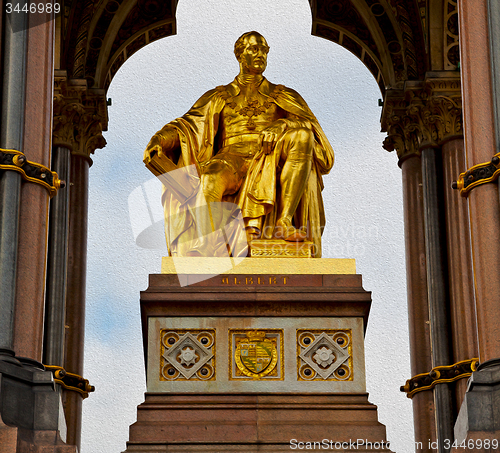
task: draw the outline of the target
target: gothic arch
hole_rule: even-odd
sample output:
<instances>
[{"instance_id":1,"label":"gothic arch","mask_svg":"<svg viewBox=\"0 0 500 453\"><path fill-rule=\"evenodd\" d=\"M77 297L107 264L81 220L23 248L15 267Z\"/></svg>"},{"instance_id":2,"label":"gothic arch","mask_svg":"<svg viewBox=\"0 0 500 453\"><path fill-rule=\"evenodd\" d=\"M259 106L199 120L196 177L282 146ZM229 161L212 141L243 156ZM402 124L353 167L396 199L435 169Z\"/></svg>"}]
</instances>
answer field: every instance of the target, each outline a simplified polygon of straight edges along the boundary
<instances>
[{"instance_id":1,"label":"gothic arch","mask_svg":"<svg viewBox=\"0 0 500 453\"><path fill-rule=\"evenodd\" d=\"M124 62L137 51L151 42L176 33L175 20L175 15L177 0L86 0L82 2L72 1L64 22L65 48L62 67L67 70L69 78L85 78L88 83L88 87L107 90L113 77Z\"/></svg>"},{"instance_id":2,"label":"gothic arch","mask_svg":"<svg viewBox=\"0 0 500 453\"><path fill-rule=\"evenodd\" d=\"M355 54L367 67L375 78L383 95L387 88L401 88L405 80L417 80L422 78L427 68L423 36L425 9L418 10L417 0L311 0L313 19L313 34L333 41Z\"/></svg>"},{"instance_id":3,"label":"gothic arch","mask_svg":"<svg viewBox=\"0 0 500 453\"><path fill-rule=\"evenodd\" d=\"M426 0L310 0L313 23L312 34L333 41L355 54L367 67L375 78L383 95L388 88L402 88L405 80L421 80L429 68L425 43ZM62 33L64 44L62 69L66 69L70 78L86 78L89 88L107 90L114 76L123 63L134 53L151 42L176 33L176 14L177 0L86 0L82 2L67 0ZM450 4L455 0L447 0Z\"/></svg>"}]
</instances>

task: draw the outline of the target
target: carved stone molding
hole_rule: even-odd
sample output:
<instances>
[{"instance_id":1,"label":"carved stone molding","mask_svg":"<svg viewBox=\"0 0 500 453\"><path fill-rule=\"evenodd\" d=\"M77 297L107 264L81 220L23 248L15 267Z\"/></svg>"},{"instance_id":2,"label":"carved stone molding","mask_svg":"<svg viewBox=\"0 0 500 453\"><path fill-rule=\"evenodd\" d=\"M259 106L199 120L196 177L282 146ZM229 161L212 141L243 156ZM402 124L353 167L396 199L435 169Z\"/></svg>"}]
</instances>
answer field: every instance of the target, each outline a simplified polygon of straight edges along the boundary
<instances>
[{"instance_id":1,"label":"carved stone molding","mask_svg":"<svg viewBox=\"0 0 500 453\"><path fill-rule=\"evenodd\" d=\"M90 156L96 149L105 147L106 142L102 134L107 128L108 119L106 98L104 90L88 89L86 79L68 79L65 71L55 71L53 134L53 146L63 146L71 150L72 154L83 156L91 161Z\"/></svg>"},{"instance_id":2,"label":"carved stone molding","mask_svg":"<svg viewBox=\"0 0 500 453\"><path fill-rule=\"evenodd\" d=\"M400 160L412 155L419 154L422 149L432 147L437 147L454 137L463 136L461 95L459 74L453 73L430 73L424 81L406 83L404 90L390 90L386 93L382 115L382 131L389 133L382 146L389 151L396 150Z\"/></svg>"}]
</instances>

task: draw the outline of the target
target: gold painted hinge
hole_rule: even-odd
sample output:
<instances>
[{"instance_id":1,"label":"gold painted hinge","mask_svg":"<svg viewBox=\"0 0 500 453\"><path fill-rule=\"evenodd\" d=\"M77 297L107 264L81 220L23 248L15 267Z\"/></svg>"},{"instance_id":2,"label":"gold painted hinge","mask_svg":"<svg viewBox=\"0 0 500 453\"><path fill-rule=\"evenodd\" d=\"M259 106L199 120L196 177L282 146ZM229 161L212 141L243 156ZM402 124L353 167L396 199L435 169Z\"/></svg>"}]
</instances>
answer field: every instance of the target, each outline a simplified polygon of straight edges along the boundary
<instances>
[{"instance_id":1,"label":"gold painted hinge","mask_svg":"<svg viewBox=\"0 0 500 453\"><path fill-rule=\"evenodd\" d=\"M81 394L84 399L88 397L90 393L95 391L95 387L89 384L88 380L76 374L67 372L64 368L57 366L53 366L45 365L45 369L52 372L54 377L54 382L60 384L64 389L77 392Z\"/></svg>"},{"instance_id":2,"label":"gold painted hinge","mask_svg":"<svg viewBox=\"0 0 500 453\"><path fill-rule=\"evenodd\" d=\"M416 393L427 390L431 390L435 385L443 383L449 383L463 378L467 378L471 376L472 372L476 371L479 362L479 358L474 358L455 363L455 364L447 366L439 366L434 368L428 373L419 374L406 381L405 385L400 387L401 391L406 393L408 398L412 398Z\"/></svg>"},{"instance_id":3,"label":"gold painted hinge","mask_svg":"<svg viewBox=\"0 0 500 453\"><path fill-rule=\"evenodd\" d=\"M60 188L65 187L65 182L59 179L57 173L52 171L43 165L28 161L23 153L17 150L7 149L0 149L0 170L12 170L20 173L24 180L41 185L47 189L51 198L55 195Z\"/></svg>"},{"instance_id":4,"label":"gold painted hinge","mask_svg":"<svg viewBox=\"0 0 500 453\"><path fill-rule=\"evenodd\" d=\"M458 180L452 183L452 188L460 190L460 194L465 197L474 188L480 185L496 181L500 174L500 153L495 154L490 162L475 165L465 172L460 174Z\"/></svg>"}]
</instances>

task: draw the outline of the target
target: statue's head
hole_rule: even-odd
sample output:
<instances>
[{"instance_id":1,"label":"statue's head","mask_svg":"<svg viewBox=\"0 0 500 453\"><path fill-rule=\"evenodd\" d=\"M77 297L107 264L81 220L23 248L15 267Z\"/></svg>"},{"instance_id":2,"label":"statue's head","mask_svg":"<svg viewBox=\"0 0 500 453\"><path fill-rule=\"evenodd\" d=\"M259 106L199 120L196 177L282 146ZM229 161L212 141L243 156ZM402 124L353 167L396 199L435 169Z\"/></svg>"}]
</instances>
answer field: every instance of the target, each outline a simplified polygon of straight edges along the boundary
<instances>
[{"instance_id":1,"label":"statue's head","mask_svg":"<svg viewBox=\"0 0 500 453\"><path fill-rule=\"evenodd\" d=\"M239 37L234 46L234 52L237 59L239 61L242 72L247 73L259 74L263 73L267 65L267 55L269 51L269 47L264 37L259 33L255 31L251 31L246 33Z\"/></svg>"}]
</instances>

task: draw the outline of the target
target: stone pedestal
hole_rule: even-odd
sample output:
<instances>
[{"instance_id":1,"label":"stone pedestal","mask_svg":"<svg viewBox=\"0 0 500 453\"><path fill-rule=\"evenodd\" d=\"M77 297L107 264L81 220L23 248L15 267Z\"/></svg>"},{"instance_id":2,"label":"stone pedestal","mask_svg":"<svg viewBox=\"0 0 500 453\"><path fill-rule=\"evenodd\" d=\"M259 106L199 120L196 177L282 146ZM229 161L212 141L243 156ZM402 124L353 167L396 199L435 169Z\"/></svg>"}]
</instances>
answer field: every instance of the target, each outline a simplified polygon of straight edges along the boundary
<instances>
[{"instance_id":1,"label":"stone pedestal","mask_svg":"<svg viewBox=\"0 0 500 453\"><path fill-rule=\"evenodd\" d=\"M361 275L356 275L354 260L279 258L252 258L242 260L194 258L164 259L161 275L150 275L149 288L140 294L147 377L147 398L138 408L137 422L132 425L126 452L270 452L294 449L315 449L342 451L355 448L359 451L390 451L384 426L378 422L376 405L369 403L365 383L364 336L371 302L370 293L361 288Z\"/></svg>"},{"instance_id":2,"label":"stone pedestal","mask_svg":"<svg viewBox=\"0 0 500 453\"><path fill-rule=\"evenodd\" d=\"M51 371L45 371L41 365L30 359L12 357L10 361L0 360L0 453L78 453L77 446L66 444L66 422L64 417L60 393L56 386Z\"/></svg>"},{"instance_id":3,"label":"stone pedestal","mask_svg":"<svg viewBox=\"0 0 500 453\"><path fill-rule=\"evenodd\" d=\"M452 450L453 452L466 451L484 452L497 451L500 445L500 360L482 363L478 370L473 373L469 380L467 389L454 429L455 440L457 447Z\"/></svg>"}]
</instances>

